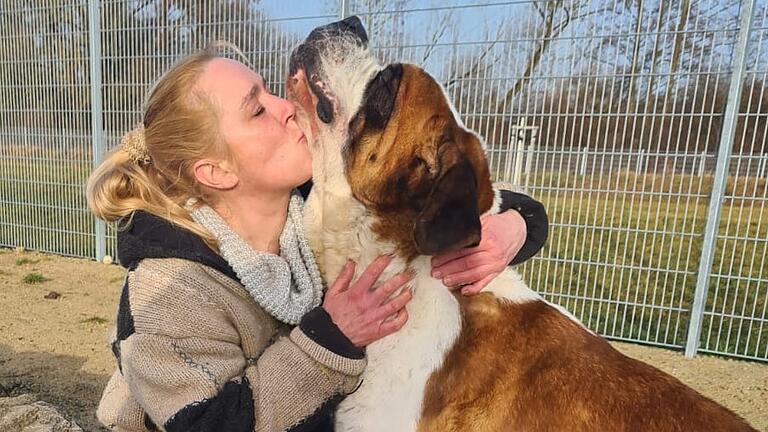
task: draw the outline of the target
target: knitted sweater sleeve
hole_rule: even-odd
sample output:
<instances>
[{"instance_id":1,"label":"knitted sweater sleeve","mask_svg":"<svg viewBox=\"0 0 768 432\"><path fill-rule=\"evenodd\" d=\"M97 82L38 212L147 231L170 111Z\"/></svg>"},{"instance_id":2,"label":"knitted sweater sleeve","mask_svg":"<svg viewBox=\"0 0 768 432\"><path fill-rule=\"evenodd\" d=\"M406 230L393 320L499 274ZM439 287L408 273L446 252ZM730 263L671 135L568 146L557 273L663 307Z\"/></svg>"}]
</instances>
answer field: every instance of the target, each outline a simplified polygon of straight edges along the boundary
<instances>
[{"instance_id":1,"label":"knitted sweater sleeve","mask_svg":"<svg viewBox=\"0 0 768 432\"><path fill-rule=\"evenodd\" d=\"M217 282L200 276L190 277L189 272L177 271L170 276L155 268L133 278L129 276L127 299L132 332L123 331L124 340L118 341L119 367L132 396L144 410L152 423L168 431L285 431L299 426L306 427L322 419L323 410L333 406L356 387L365 364L363 353L352 346L345 346L329 318L322 310L313 310L289 335L270 340L259 327L272 325L265 315L255 315L246 308L239 308L237 299L205 295ZM256 304L244 302L253 310ZM118 340L121 325L118 321Z\"/></svg>"}]
</instances>

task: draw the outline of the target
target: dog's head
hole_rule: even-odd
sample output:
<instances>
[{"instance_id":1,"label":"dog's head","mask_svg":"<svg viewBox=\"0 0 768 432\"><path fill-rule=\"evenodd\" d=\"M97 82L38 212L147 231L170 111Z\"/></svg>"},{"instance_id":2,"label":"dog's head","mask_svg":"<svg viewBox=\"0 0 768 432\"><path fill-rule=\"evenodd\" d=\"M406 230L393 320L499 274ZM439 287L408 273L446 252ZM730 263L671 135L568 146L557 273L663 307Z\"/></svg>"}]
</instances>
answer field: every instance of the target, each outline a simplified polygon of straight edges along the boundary
<instances>
[{"instance_id":1,"label":"dog's head","mask_svg":"<svg viewBox=\"0 0 768 432\"><path fill-rule=\"evenodd\" d=\"M295 48L291 55L287 83L288 97L297 105L297 120L308 135L311 144L344 144L344 140L339 140L340 136L346 135L346 130L349 119L358 109L366 86L370 79L381 67L368 49L368 37L362 24L357 17L351 17L344 20L316 28L309 35L302 44Z\"/></svg>"},{"instance_id":2,"label":"dog's head","mask_svg":"<svg viewBox=\"0 0 768 432\"><path fill-rule=\"evenodd\" d=\"M415 65L395 64L380 68L367 48L367 38L360 22L355 17L314 30L292 56L289 91L298 104L316 139L314 146L338 151L340 164L354 197L379 218L373 230L383 239L394 241L405 255L433 255L476 244L480 241L480 215L491 208L494 196L483 146L477 135L465 128L455 113L442 88L433 77Z\"/></svg>"}]
</instances>

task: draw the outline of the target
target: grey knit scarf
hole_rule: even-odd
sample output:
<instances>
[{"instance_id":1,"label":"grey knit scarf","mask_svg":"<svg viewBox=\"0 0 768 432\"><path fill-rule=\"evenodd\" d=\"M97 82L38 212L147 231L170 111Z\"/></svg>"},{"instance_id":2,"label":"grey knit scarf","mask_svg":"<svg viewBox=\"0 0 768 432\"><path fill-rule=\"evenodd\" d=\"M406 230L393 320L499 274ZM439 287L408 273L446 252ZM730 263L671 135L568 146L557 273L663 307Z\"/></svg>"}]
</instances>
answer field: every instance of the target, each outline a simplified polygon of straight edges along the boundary
<instances>
[{"instance_id":1,"label":"grey knit scarf","mask_svg":"<svg viewBox=\"0 0 768 432\"><path fill-rule=\"evenodd\" d=\"M250 294L267 312L280 321L294 325L298 324L303 315L320 304L323 291L322 280L316 263L305 237L302 224L303 199L295 190L290 199L287 219L279 239L280 255L254 250L237 234L228 225L213 209L207 206L199 207L191 212L192 218L209 231L217 239L221 254L233 269Z\"/></svg>"}]
</instances>

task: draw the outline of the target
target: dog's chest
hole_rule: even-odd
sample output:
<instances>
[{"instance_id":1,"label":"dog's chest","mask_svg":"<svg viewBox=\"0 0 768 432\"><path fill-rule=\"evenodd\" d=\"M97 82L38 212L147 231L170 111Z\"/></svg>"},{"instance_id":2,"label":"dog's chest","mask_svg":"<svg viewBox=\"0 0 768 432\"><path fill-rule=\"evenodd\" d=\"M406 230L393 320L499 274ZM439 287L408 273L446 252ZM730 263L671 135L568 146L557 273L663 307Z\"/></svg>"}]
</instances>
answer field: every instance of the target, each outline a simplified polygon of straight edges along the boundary
<instances>
[{"instance_id":1,"label":"dog's chest","mask_svg":"<svg viewBox=\"0 0 768 432\"><path fill-rule=\"evenodd\" d=\"M337 412L337 431L414 431L420 415L423 395L428 378L442 363L446 352L451 348L460 331L461 321L458 303L449 290L438 281L429 276L430 267L426 257L417 262L414 297L407 307L409 320L400 331L368 346L367 351L368 365L363 375L363 382L360 388L341 403Z\"/></svg>"},{"instance_id":2,"label":"dog's chest","mask_svg":"<svg viewBox=\"0 0 768 432\"><path fill-rule=\"evenodd\" d=\"M341 403L336 414L336 431L341 432L414 431L419 420L424 392L428 378L441 365L446 353L453 345L461 330L461 318L457 300L443 284L430 276L431 268L429 257L420 257L410 264L416 275L413 281L414 295L407 307L409 319L401 330L367 347L367 365L360 388ZM305 208L305 226L308 239L327 282L333 282L348 258L356 261L358 275L379 255L393 252L393 246L378 242L370 229L371 221L364 215L365 209L340 190L313 191ZM384 281L405 269L405 263L396 258L378 280Z\"/></svg>"}]
</instances>

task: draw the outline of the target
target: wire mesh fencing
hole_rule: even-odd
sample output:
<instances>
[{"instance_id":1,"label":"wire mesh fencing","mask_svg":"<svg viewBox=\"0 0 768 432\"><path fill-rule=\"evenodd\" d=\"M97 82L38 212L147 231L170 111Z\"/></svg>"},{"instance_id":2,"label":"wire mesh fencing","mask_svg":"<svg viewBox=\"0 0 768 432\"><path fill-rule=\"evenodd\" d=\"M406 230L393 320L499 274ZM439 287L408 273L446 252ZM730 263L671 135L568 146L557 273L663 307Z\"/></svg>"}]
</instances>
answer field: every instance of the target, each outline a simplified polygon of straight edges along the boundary
<instances>
[{"instance_id":1,"label":"wire mesh fencing","mask_svg":"<svg viewBox=\"0 0 768 432\"><path fill-rule=\"evenodd\" d=\"M730 163L726 171L727 177L732 186L725 189L722 195L723 205L713 249L714 257L703 320L701 351L749 358L768 359L768 268L767 264L768 248L768 174L765 156L768 152L768 118L765 82L768 78L768 65L765 59L768 40L768 8L764 6L755 9L751 17L750 31L744 35L746 45L741 66L744 70L742 83L741 102L736 110L735 133Z\"/></svg>"},{"instance_id":2,"label":"wire mesh fencing","mask_svg":"<svg viewBox=\"0 0 768 432\"><path fill-rule=\"evenodd\" d=\"M752 0L710 0L665 2L656 0L519 0L513 1L349 0L294 3L274 0L154 0L139 2L132 0L11 0L0 6L0 144L0 245L21 246L60 254L93 258L115 254L114 231L91 218L83 197L83 184L93 165L120 142L120 136L140 122L141 105L153 81L177 59L220 39L237 45L275 93L283 95L288 53L313 27L350 15L360 16L368 31L372 47L383 62L405 61L423 66L443 85L466 124L485 136L492 173L497 180L514 183L545 204L552 222L548 243L539 255L519 268L530 285L550 300L568 308L593 329L610 338L740 357L768 361L768 209L768 92L765 85L768 73L766 4Z\"/></svg>"}]
</instances>

